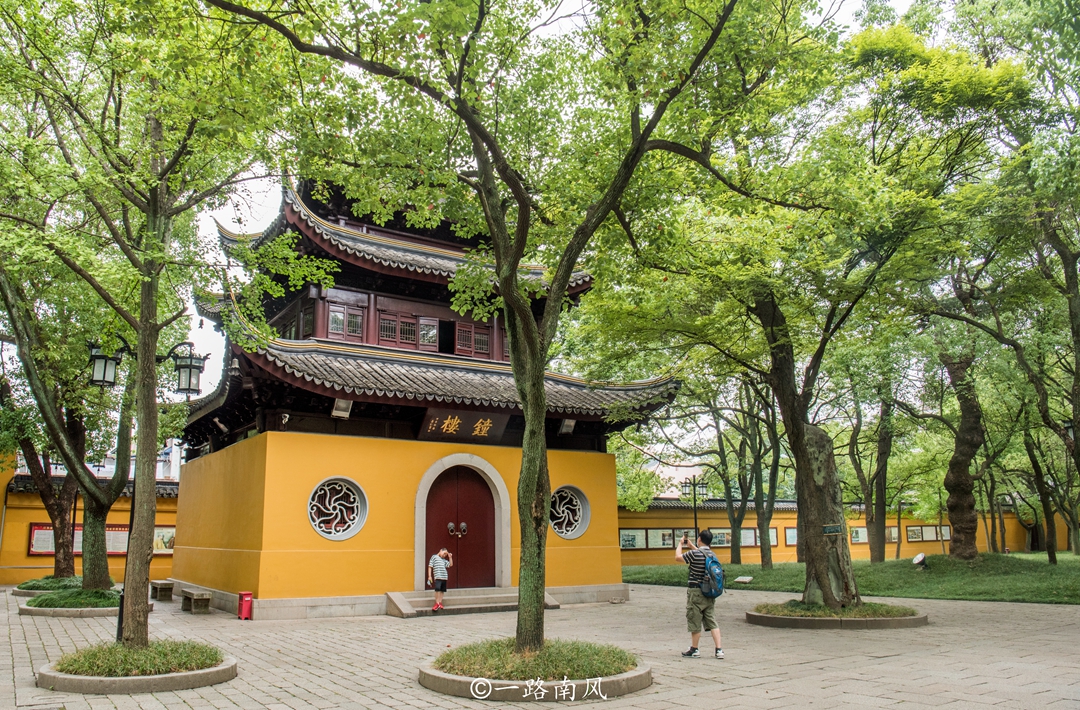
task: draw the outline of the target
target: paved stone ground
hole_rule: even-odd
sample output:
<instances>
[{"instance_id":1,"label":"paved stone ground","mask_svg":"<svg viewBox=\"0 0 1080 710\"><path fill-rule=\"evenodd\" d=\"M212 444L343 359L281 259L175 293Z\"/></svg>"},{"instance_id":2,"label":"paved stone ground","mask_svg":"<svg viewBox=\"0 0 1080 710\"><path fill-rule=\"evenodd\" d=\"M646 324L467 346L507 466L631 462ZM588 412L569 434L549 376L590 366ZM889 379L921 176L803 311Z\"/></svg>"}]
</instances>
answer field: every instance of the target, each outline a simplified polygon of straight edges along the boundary
<instances>
[{"instance_id":1,"label":"paved stone ground","mask_svg":"<svg viewBox=\"0 0 1080 710\"><path fill-rule=\"evenodd\" d=\"M580 605L547 612L548 636L612 642L638 653L653 668L655 684L643 692L617 699L575 704L612 709L813 708L843 709L893 707L904 710L978 708L1080 708L1080 661L1076 660L1080 632L1080 607L922 600L902 601L930 614L929 627L881 632L779 630L747 625L742 614L759 602L785 600L792 595L732 590L717 603L727 660L680 658L688 640L683 630L683 589L635 585L630 603ZM153 637L194 638L217 644L240 661L240 676L231 682L197 690L133 696L79 696L37 689L32 670L68 651L115 636L115 619L55 619L17 615L17 599L2 589L3 638L0 642L0 708L77 709L271 708L275 710L314 708L493 708L496 704L442 696L418 686L416 668L448 646L513 633L515 617L509 613L405 619L383 617L245 623L221 612L199 617L179 613L179 603L159 604L150 618ZM552 708L551 704L529 703L520 708Z\"/></svg>"}]
</instances>

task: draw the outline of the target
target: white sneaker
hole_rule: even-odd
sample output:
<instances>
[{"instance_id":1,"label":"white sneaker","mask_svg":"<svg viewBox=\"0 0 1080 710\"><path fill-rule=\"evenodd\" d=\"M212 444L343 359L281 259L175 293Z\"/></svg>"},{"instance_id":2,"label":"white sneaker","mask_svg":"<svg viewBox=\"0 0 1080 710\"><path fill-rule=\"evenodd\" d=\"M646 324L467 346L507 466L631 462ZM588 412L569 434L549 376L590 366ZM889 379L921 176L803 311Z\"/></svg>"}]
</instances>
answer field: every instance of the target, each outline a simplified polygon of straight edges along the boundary
<instances>
[{"instance_id":1,"label":"white sneaker","mask_svg":"<svg viewBox=\"0 0 1080 710\"><path fill-rule=\"evenodd\" d=\"M724 653L722 649L718 648L717 648L715 652L715 658L718 659L723 659L724 657Z\"/></svg>"}]
</instances>

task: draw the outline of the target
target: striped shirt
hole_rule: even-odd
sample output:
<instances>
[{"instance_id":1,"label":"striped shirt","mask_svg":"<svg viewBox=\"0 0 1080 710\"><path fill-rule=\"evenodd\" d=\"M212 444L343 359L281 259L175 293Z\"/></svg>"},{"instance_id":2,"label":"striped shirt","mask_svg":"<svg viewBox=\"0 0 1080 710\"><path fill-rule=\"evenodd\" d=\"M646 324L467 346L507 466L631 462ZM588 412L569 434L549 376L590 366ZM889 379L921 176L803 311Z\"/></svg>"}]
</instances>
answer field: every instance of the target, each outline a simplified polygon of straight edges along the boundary
<instances>
[{"instance_id":1,"label":"striped shirt","mask_svg":"<svg viewBox=\"0 0 1080 710\"><path fill-rule=\"evenodd\" d=\"M709 546L703 546L699 549L693 549L683 552L683 558L685 563L689 565L688 580L688 587L698 587L705 576L706 570L706 557L703 550L710 550Z\"/></svg>"},{"instance_id":2,"label":"striped shirt","mask_svg":"<svg viewBox=\"0 0 1080 710\"><path fill-rule=\"evenodd\" d=\"M433 575L434 579L443 580L448 580L447 564L447 560L436 554L430 558L428 566L433 569Z\"/></svg>"}]
</instances>

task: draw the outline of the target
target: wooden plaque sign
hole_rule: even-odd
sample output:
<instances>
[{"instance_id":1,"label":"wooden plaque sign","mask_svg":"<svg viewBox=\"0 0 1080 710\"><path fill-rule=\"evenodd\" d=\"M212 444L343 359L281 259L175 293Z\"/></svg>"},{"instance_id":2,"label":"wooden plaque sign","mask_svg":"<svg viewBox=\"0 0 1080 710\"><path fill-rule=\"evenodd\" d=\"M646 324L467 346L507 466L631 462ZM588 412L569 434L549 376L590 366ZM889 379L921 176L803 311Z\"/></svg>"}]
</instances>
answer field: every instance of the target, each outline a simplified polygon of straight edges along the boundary
<instances>
[{"instance_id":1,"label":"wooden plaque sign","mask_svg":"<svg viewBox=\"0 0 1080 710\"><path fill-rule=\"evenodd\" d=\"M487 444L499 444L510 415L467 411L429 408L422 423L418 439L431 440L454 441Z\"/></svg>"},{"instance_id":2,"label":"wooden plaque sign","mask_svg":"<svg viewBox=\"0 0 1080 710\"><path fill-rule=\"evenodd\" d=\"M843 525L824 525L823 528L823 535L843 535Z\"/></svg>"}]
</instances>

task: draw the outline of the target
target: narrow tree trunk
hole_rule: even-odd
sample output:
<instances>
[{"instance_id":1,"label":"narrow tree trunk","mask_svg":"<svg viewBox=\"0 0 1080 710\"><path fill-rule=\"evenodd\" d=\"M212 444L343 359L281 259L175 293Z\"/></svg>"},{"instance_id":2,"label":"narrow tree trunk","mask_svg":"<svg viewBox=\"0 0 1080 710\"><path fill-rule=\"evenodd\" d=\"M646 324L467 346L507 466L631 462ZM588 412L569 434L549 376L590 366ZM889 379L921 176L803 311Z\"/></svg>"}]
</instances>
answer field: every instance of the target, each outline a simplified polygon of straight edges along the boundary
<instances>
[{"instance_id":1,"label":"narrow tree trunk","mask_svg":"<svg viewBox=\"0 0 1080 710\"><path fill-rule=\"evenodd\" d=\"M949 493L946 503L952 532L949 548L949 556L958 559L973 559L978 555L976 540L978 521L975 504L974 489L974 479L970 473L971 463L984 441L984 433L981 407L977 398L974 381L970 373L974 359L971 355L955 358L943 352L939 358L946 368L960 411L960 419L954 441L954 449L943 484Z\"/></svg>"},{"instance_id":2,"label":"narrow tree trunk","mask_svg":"<svg viewBox=\"0 0 1080 710\"><path fill-rule=\"evenodd\" d=\"M136 396L136 418L138 425L132 524L129 534L124 585L124 620L122 637L124 645L131 647L145 647L148 643L148 606L149 570L153 552L153 539L156 516L156 467L158 444L157 366L156 361L159 332L157 328L157 297L158 283L154 264L148 261L147 268L155 275L144 277L140 291L140 329L137 335Z\"/></svg>"},{"instance_id":3,"label":"narrow tree trunk","mask_svg":"<svg viewBox=\"0 0 1080 710\"><path fill-rule=\"evenodd\" d=\"M1035 443L1030 431L1026 429L1024 433L1024 445L1032 470L1035 487L1039 497L1045 523L1045 546L1050 564L1057 565L1057 535L1054 509L1044 470L1038 457Z\"/></svg>"},{"instance_id":4,"label":"narrow tree trunk","mask_svg":"<svg viewBox=\"0 0 1080 710\"><path fill-rule=\"evenodd\" d=\"M128 375L125 380L118 421L115 466L112 478L106 486L98 486L98 496L85 495L83 550L83 589L110 589L113 585L108 564L106 533L107 518L112 506L126 486L130 475L130 457L135 378Z\"/></svg>"},{"instance_id":5,"label":"narrow tree trunk","mask_svg":"<svg viewBox=\"0 0 1080 710\"><path fill-rule=\"evenodd\" d=\"M873 514L872 519L868 516L867 524L871 559L871 563L881 562L885 561L886 547L887 507L886 502L888 465L894 439L892 414L893 406L892 400L885 400L881 402L877 435L877 450L873 480Z\"/></svg>"},{"instance_id":6,"label":"narrow tree trunk","mask_svg":"<svg viewBox=\"0 0 1080 710\"><path fill-rule=\"evenodd\" d=\"M754 473L754 499L756 520L762 569L772 569L771 542L769 528L771 517L770 512L766 509L765 496L763 490L763 467L758 465Z\"/></svg>"},{"instance_id":7,"label":"narrow tree trunk","mask_svg":"<svg viewBox=\"0 0 1080 710\"><path fill-rule=\"evenodd\" d=\"M1006 539L1006 526L1004 516L1004 509L999 499L994 503L996 504L997 516L999 528L999 533L1001 541L1002 552L1006 552L1009 550Z\"/></svg>"},{"instance_id":8,"label":"narrow tree trunk","mask_svg":"<svg viewBox=\"0 0 1080 710\"><path fill-rule=\"evenodd\" d=\"M998 543L998 530L996 512L993 502L996 496L996 480L988 469L985 475L987 479L985 486L989 518L988 526L991 532L990 539L990 551L994 553L1000 553L1002 550Z\"/></svg>"},{"instance_id":9,"label":"narrow tree trunk","mask_svg":"<svg viewBox=\"0 0 1080 710\"><path fill-rule=\"evenodd\" d=\"M730 522L731 537L730 558L731 564L742 564L741 557L741 536L742 526L740 522Z\"/></svg>"},{"instance_id":10,"label":"narrow tree trunk","mask_svg":"<svg viewBox=\"0 0 1080 710\"><path fill-rule=\"evenodd\" d=\"M1073 555L1080 555L1080 525L1074 524L1069 528L1069 538Z\"/></svg>"},{"instance_id":11,"label":"narrow tree trunk","mask_svg":"<svg viewBox=\"0 0 1080 710\"><path fill-rule=\"evenodd\" d=\"M84 497L83 534L82 538L83 558L83 589L110 589L113 585L108 565L106 538L106 520L109 510L101 506L88 497Z\"/></svg>"},{"instance_id":12,"label":"narrow tree trunk","mask_svg":"<svg viewBox=\"0 0 1080 710\"><path fill-rule=\"evenodd\" d=\"M901 557L901 547L903 538L901 525L902 521L902 502L898 500L897 503L897 520L896 518L897 526L897 539L896 544L895 559L899 560Z\"/></svg>"},{"instance_id":13,"label":"narrow tree trunk","mask_svg":"<svg viewBox=\"0 0 1080 710\"><path fill-rule=\"evenodd\" d=\"M775 422L775 417L767 414L767 420L766 429L770 443L771 452L771 460L769 470L769 487L764 500L764 508L756 500L759 529L764 529L765 538L761 548L761 563L762 569L773 569L773 563L771 551L772 542L768 534L774 510L780 463L780 441ZM766 404L768 411L773 411L770 404ZM760 475L758 481L758 489L760 492Z\"/></svg>"},{"instance_id":14,"label":"narrow tree trunk","mask_svg":"<svg viewBox=\"0 0 1080 710\"><path fill-rule=\"evenodd\" d=\"M525 419L525 431L522 447L522 461L518 489L518 513L521 538L518 609L515 651L519 653L539 651L543 647L545 632L544 604L546 580L546 541L551 497L546 448L546 398L544 388L544 369L542 361L530 360L518 388L522 396Z\"/></svg>"}]
</instances>

